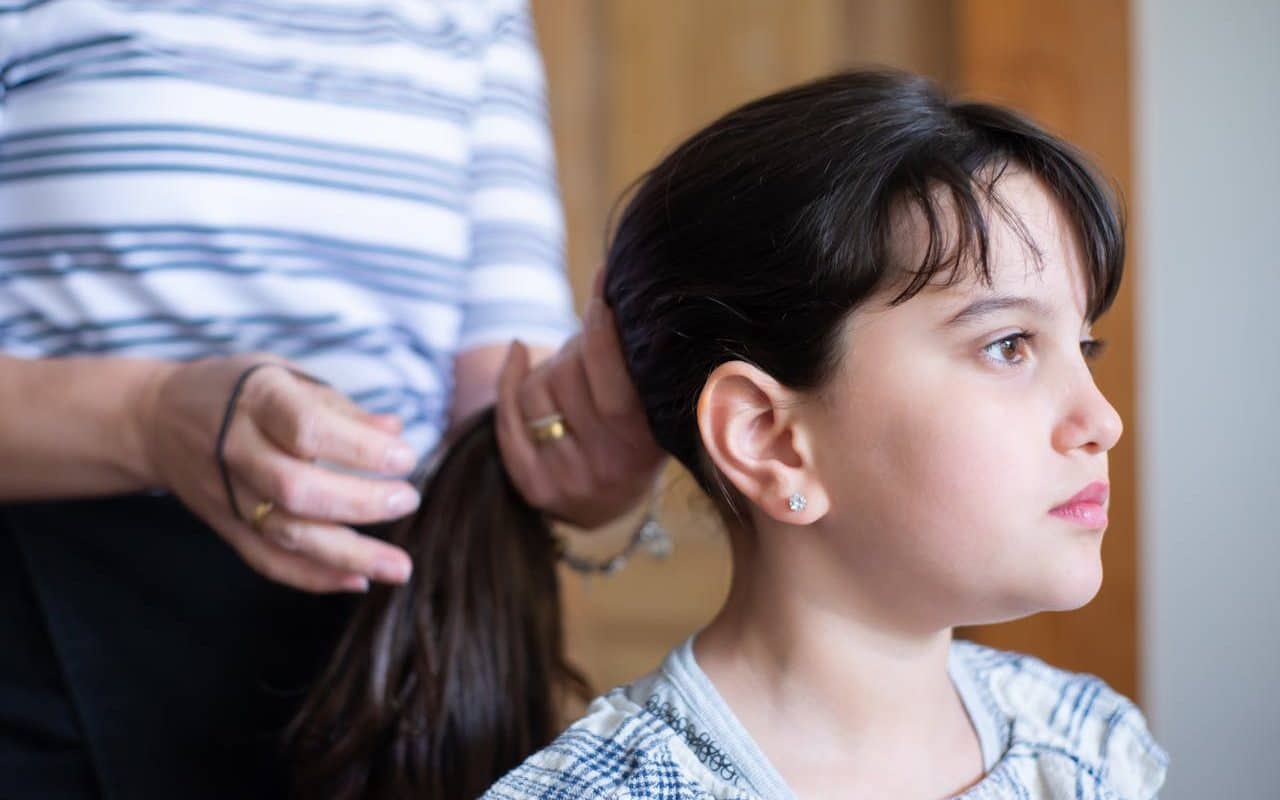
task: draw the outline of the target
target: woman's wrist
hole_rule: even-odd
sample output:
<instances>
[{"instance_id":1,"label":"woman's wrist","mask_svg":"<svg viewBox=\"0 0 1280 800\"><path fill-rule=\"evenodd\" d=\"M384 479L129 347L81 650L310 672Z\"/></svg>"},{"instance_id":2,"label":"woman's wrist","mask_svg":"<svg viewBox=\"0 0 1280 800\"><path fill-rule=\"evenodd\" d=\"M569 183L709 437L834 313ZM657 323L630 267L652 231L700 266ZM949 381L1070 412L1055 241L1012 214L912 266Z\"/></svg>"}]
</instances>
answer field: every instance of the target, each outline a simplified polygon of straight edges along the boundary
<instances>
[{"instance_id":1,"label":"woman's wrist","mask_svg":"<svg viewBox=\"0 0 1280 800\"><path fill-rule=\"evenodd\" d=\"M164 478L154 461L150 441L156 429L159 416L159 396L165 384L182 366L181 362L153 361L146 364L137 383L133 385L132 395L127 399L125 411L125 441L121 449L121 468L133 476L142 487L149 488L164 488Z\"/></svg>"}]
</instances>

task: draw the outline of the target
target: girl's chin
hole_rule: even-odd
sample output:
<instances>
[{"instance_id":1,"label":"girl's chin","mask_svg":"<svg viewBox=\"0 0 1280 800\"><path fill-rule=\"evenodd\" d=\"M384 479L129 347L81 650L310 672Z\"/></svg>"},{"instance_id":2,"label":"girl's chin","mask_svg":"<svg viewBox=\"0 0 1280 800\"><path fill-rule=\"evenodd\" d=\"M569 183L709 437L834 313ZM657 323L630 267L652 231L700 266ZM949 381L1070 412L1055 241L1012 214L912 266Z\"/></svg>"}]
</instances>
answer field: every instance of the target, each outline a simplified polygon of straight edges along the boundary
<instances>
[{"instance_id":1,"label":"girl's chin","mask_svg":"<svg viewBox=\"0 0 1280 800\"><path fill-rule=\"evenodd\" d=\"M1055 571L1043 584L1040 591L1045 611L1070 611L1078 609L1086 605L1095 598L1101 588L1103 579L1103 567L1099 553L1090 557L1086 557L1073 564L1070 560L1063 560L1061 569Z\"/></svg>"},{"instance_id":2,"label":"girl's chin","mask_svg":"<svg viewBox=\"0 0 1280 800\"><path fill-rule=\"evenodd\" d=\"M1102 584L1102 560L1095 555L1092 559L1082 557L1073 564L1070 559L1059 559L1054 570L1036 575L1025 575L1016 589L1011 587L986 613L973 614L973 618L954 624L961 625L989 625L1013 621L1046 611L1059 612L1076 610L1088 604L1098 593Z\"/></svg>"}]
</instances>

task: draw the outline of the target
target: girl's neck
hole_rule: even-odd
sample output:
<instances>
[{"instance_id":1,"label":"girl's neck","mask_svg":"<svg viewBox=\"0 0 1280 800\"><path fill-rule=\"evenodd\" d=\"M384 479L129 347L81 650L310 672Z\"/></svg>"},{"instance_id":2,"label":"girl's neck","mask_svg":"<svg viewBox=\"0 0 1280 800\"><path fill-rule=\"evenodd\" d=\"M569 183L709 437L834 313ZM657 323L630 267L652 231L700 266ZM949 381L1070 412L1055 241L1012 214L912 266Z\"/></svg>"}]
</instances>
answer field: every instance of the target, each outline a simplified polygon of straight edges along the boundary
<instances>
[{"instance_id":1,"label":"girl's neck","mask_svg":"<svg viewBox=\"0 0 1280 800\"><path fill-rule=\"evenodd\" d=\"M886 786L883 776L896 774L915 782L922 763L931 765L928 773L945 763L951 765L948 776L929 776L946 784L939 794L964 788L982 775L982 759L977 737L947 671L952 629L908 633L872 613L873 598L860 597L855 586L820 554L806 555L803 548L789 548L790 555L772 553L766 558L739 557L736 547L734 577L728 599L716 618L697 636L693 650L698 663L781 775L802 798L821 794L800 787L840 786L847 792L849 780L874 775L876 783L862 784L869 793ZM909 784L891 781L896 791L910 791Z\"/></svg>"}]
</instances>

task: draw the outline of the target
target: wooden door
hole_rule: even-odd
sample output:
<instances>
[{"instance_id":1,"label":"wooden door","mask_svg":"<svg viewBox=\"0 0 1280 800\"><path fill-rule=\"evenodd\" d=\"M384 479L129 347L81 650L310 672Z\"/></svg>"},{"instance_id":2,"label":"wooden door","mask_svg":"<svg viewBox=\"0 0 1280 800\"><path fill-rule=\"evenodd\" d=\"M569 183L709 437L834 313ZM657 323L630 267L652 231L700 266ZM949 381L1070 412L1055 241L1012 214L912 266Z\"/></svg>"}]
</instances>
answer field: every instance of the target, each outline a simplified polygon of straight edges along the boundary
<instances>
[{"instance_id":1,"label":"wooden door","mask_svg":"<svg viewBox=\"0 0 1280 800\"><path fill-rule=\"evenodd\" d=\"M955 85L958 90L1020 109L1086 151L1128 199L1132 217L1129 4L1121 0L966 0L955 8ZM1093 331L1108 342L1107 353L1094 370L1099 384L1125 422L1125 434L1110 454L1112 494L1109 527L1103 541L1104 583L1099 595L1085 607L1073 612L1039 614L1016 622L961 631L965 635L992 646L1033 653L1060 667L1098 674L1124 695L1138 697L1137 664L1136 439L1141 432L1135 419L1134 292L1136 261L1130 246L1125 280L1115 305Z\"/></svg>"}]
</instances>

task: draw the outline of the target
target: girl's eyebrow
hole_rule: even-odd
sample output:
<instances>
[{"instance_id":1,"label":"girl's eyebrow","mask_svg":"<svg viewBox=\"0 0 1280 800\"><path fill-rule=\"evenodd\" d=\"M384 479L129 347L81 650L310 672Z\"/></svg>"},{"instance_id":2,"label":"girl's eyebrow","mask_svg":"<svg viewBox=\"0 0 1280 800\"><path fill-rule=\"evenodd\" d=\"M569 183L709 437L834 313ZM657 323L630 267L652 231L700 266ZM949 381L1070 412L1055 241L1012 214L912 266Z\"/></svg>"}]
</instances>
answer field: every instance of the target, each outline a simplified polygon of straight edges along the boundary
<instances>
[{"instance_id":1,"label":"girl's eyebrow","mask_svg":"<svg viewBox=\"0 0 1280 800\"><path fill-rule=\"evenodd\" d=\"M1000 295L990 295L971 302L942 324L942 328L960 327L972 324L984 317L997 312L1010 309L1025 309L1036 315L1046 319L1052 319L1055 315L1054 309L1037 299L1024 296Z\"/></svg>"}]
</instances>

